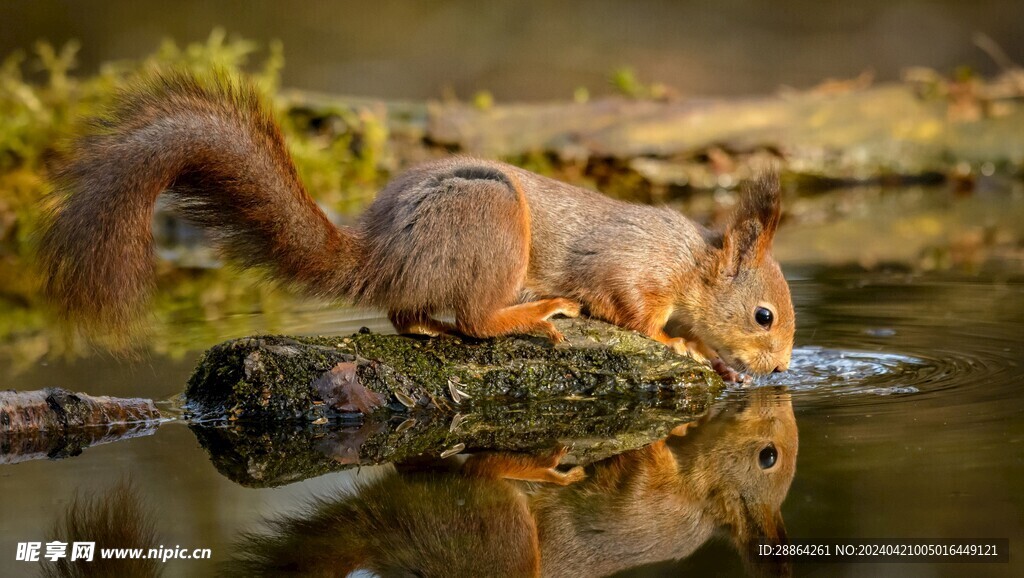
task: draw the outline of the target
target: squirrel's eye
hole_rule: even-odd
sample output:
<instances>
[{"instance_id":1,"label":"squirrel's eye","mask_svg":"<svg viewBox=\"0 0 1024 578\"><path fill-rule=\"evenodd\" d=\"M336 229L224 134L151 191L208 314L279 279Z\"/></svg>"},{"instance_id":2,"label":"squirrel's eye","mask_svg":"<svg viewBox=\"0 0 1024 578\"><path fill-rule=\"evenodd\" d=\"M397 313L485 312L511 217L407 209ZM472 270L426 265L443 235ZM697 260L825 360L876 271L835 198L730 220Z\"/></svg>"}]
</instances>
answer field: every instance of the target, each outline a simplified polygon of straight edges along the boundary
<instances>
[{"instance_id":1,"label":"squirrel's eye","mask_svg":"<svg viewBox=\"0 0 1024 578\"><path fill-rule=\"evenodd\" d=\"M773 314L769 309L762 307L757 307L755 310L755 319L758 324L766 329L771 327L773 320Z\"/></svg>"},{"instance_id":2,"label":"squirrel's eye","mask_svg":"<svg viewBox=\"0 0 1024 578\"><path fill-rule=\"evenodd\" d=\"M773 444L770 444L762 449L759 454L758 459L759 465L761 469L768 469L775 465L777 458L777 450Z\"/></svg>"}]
</instances>

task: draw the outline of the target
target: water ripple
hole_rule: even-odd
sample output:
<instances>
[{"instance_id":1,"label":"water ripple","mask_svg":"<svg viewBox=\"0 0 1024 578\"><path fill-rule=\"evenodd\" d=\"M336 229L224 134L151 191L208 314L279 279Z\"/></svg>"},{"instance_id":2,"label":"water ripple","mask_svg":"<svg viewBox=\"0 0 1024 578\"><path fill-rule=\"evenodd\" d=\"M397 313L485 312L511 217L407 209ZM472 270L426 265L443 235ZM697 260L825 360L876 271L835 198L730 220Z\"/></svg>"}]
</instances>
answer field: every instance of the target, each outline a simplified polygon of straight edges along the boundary
<instances>
[{"instance_id":1,"label":"water ripple","mask_svg":"<svg viewBox=\"0 0 1024 578\"><path fill-rule=\"evenodd\" d=\"M789 372L758 378L755 385L784 385L795 393L818 399L843 399L844 403L881 403L885 397L892 403L894 398L947 395L954 394L954 398L946 398L949 402L964 401L964 396L987 398L1007 394L996 390L1004 389L1010 380L1004 379L1007 373L1015 370L1017 364L1009 348L993 347L968 352L949 349L913 355L892 352L838 349L815 346L795 348Z\"/></svg>"},{"instance_id":2,"label":"water ripple","mask_svg":"<svg viewBox=\"0 0 1024 578\"><path fill-rule=\"evenodd\" d=\"M928 372L929 364L925 360L906 355L890 353L841 350L810 346L795 348L789 372L759 379L756 383L767 385L787 385L791 391L797 392L829 389L836 394L873 394L878 395L911 394L921 391L917 385L918 379L904 380L908 376L917 376Z\"/></svg>"}]
</instances>

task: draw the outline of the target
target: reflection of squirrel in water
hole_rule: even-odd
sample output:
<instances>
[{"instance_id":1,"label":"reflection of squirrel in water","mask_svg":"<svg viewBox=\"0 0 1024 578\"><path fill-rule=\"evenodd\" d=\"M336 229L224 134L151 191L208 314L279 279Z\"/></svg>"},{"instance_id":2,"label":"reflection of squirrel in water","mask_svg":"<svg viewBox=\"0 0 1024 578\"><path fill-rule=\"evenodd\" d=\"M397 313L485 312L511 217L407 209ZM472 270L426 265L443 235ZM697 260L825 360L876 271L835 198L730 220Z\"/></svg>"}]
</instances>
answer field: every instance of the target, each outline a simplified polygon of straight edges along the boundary
<instances>
[{"instance_id":1,"label":"reflection of squirrel in water","mask_svg":"<svg viewBox=\"0 0 1024 578\"><path fill-rule=\"evenodd\" d=\"M43 560L40 575L44 578L80 578L96 576L129 576L134 578L157 577L163 575L160 558L105 557L102 552L109 549L137 549L147 553L161 543L156 528L157 516L141 497L136 486L124 479L106 491L92 495L77 490L72 500L62 500L67 504L56 520L48 538L66 545L65 557ZM79 543L93 543L92 557L85 554L80 558L74 550ZM76 554L77 559L72 562L71 553Z\"/></svg>"},{"instance_id":2,"label":"reflection of squirrel in water","mask_svg":"<svg viewBox=\"0 0 1024 578\"><path fill-rule=\"evenodd\" d=\"M271 523L269 534L248 535L232 569L239 576L317 575L342 577L359 568L380 576L602 576L653 562L686 558L719 531L730 536L753 574L786 574L789 566L779 559L763 565L753 555L753 545L787 543L780 508L795 473L799 436L788 393L760 388L735 399L727 399L698 421L678 427L665 439L587 466L585 480L578 467L564 474L553 470L561 454L533 458L508 454L472 455L461 465L449 460L431 468L401 469L365 484L357 484L351 495L319 503L309 513ZM547 483L523 484L512 479Z\"/></svg>"},{"instance_id":3,"label":"reflection of squirrel in water","mask_svg":"<svg viewBox=\"0 0 1024 578\"><path fill-rule=\"evenodd\" d=\"M712 360L722 374L736 379L735 369L763 374L788 368L795 327L789 288L769 250L780 216L778 180L768 175L753 183L724 233L709 231L671 210L625 203L498 162L456 157L421 165L402 174L383 189L355 227L335 227L304 190L277 126L253 88L222 78L205 81L186 75L158 77L124 92L113 111L73 146L73 154L55 180L61 196L43 236L40 254L48 272L46 290L67 315L103 326L121 326L133 319L153 281L152 213L157 196L166 190L183 216L213 232L227 255L243 265L265 267L271 276L319 296L383 308L399 332L434 334L452 331L477 337L536 332L562 340L549 318L557 314L577 315L581 304L590 315L645 333L681 352ZM682 328L680 337L670 337L664 329L668 321ZM454 313L454 327L434 319L442 313Z\"/></svg>"}]
</instances>

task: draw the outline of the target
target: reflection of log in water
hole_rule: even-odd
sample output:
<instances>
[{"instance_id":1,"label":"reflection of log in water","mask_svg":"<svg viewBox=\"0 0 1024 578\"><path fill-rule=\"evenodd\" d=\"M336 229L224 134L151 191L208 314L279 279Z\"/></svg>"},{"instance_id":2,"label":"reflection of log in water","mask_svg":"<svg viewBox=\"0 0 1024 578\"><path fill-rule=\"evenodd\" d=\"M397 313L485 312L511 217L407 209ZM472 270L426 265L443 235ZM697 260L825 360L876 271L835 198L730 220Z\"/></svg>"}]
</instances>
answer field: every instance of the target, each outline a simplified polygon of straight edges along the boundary
<instances>
[{"instance_id":1,"label":"reflection of log in water","mask_svg":"<svg viewBox=\"0 0 1024 578\"><path fill-rule=\"evenodd\" d=\"M354 466L397 462L423 458L434 459L447 452L494 450L526 452L547 449L557 444L572 446L570 457L574 463L587 464L627 450L635 449L662 437L675 425L699 417L711 403L711 397L662 399L648 396L628 399L551 400L515 403L465 403L457 415L425 410L398 417L373 417L347 427L342 424L297 427L284 424L273 426L192 424L191 428L221 474L240 484L255 487L278 486Z\"/></svg>"},{"instance_id":2,"label":"reflection of log in water","mask_svg":"<svg viewBox=\"0 0 1024 578\"><path fill-rule=\"evenodd\" d=\"M57 388L50 388L45 390L25 392L5 391L0 393L0 464L43 458L56 458L78 455L85 447L153 433L158 425L159 413L151 400L98 397Z\"/></svg>"},{"instance_id":3,"label":"reflection of log in water","mask_svg":"<svg viewBox=\"0 0 1024 578\"><path fill-rule=\"evenodd\" d=\"M753 573L788 574L789 568L783 559L761 565L749 547L759 542L782 544L787 538L780 511L795 471L798 435L788 393L764 388L726 399L697 421L676 427L663 439L587 466L586 479L569 485L527 484L516 480L540 481L543 477L527 466L529 459L502 453L483 454L398 467L394 472L355 488L351 494L318 503L312 510L270 523L266 533L246 535L233 569L239 576L342 575L360 568L378 575L448 576L453 575L561 576L606 575L639 565L687 557L718 531L729 534ZM551 464L534 457L534 468Z\"/></svg>"}]
</instances>

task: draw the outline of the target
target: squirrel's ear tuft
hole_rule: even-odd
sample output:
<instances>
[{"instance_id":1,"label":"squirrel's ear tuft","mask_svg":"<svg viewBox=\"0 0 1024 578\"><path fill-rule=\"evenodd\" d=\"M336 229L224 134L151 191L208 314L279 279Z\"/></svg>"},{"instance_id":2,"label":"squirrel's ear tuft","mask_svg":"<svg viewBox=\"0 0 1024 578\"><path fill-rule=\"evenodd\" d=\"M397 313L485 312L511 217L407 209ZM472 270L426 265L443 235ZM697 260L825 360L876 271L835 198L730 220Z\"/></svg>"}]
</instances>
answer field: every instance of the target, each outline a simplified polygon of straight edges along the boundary
<instances>
[{"instance_id":1,"label":"squirrel's ear tuft","mask_svg":"<svg viewBox=\"0 0 1024 578\"><path fill-rule=\"evenodd\" d=\"M773 169L762 173L746 187L738 206L724 234L723 241L723 274L734 277L742 267L756 267L769 252L781 217L781 200L778 173Z\"/></svg>"}]
</instances>

